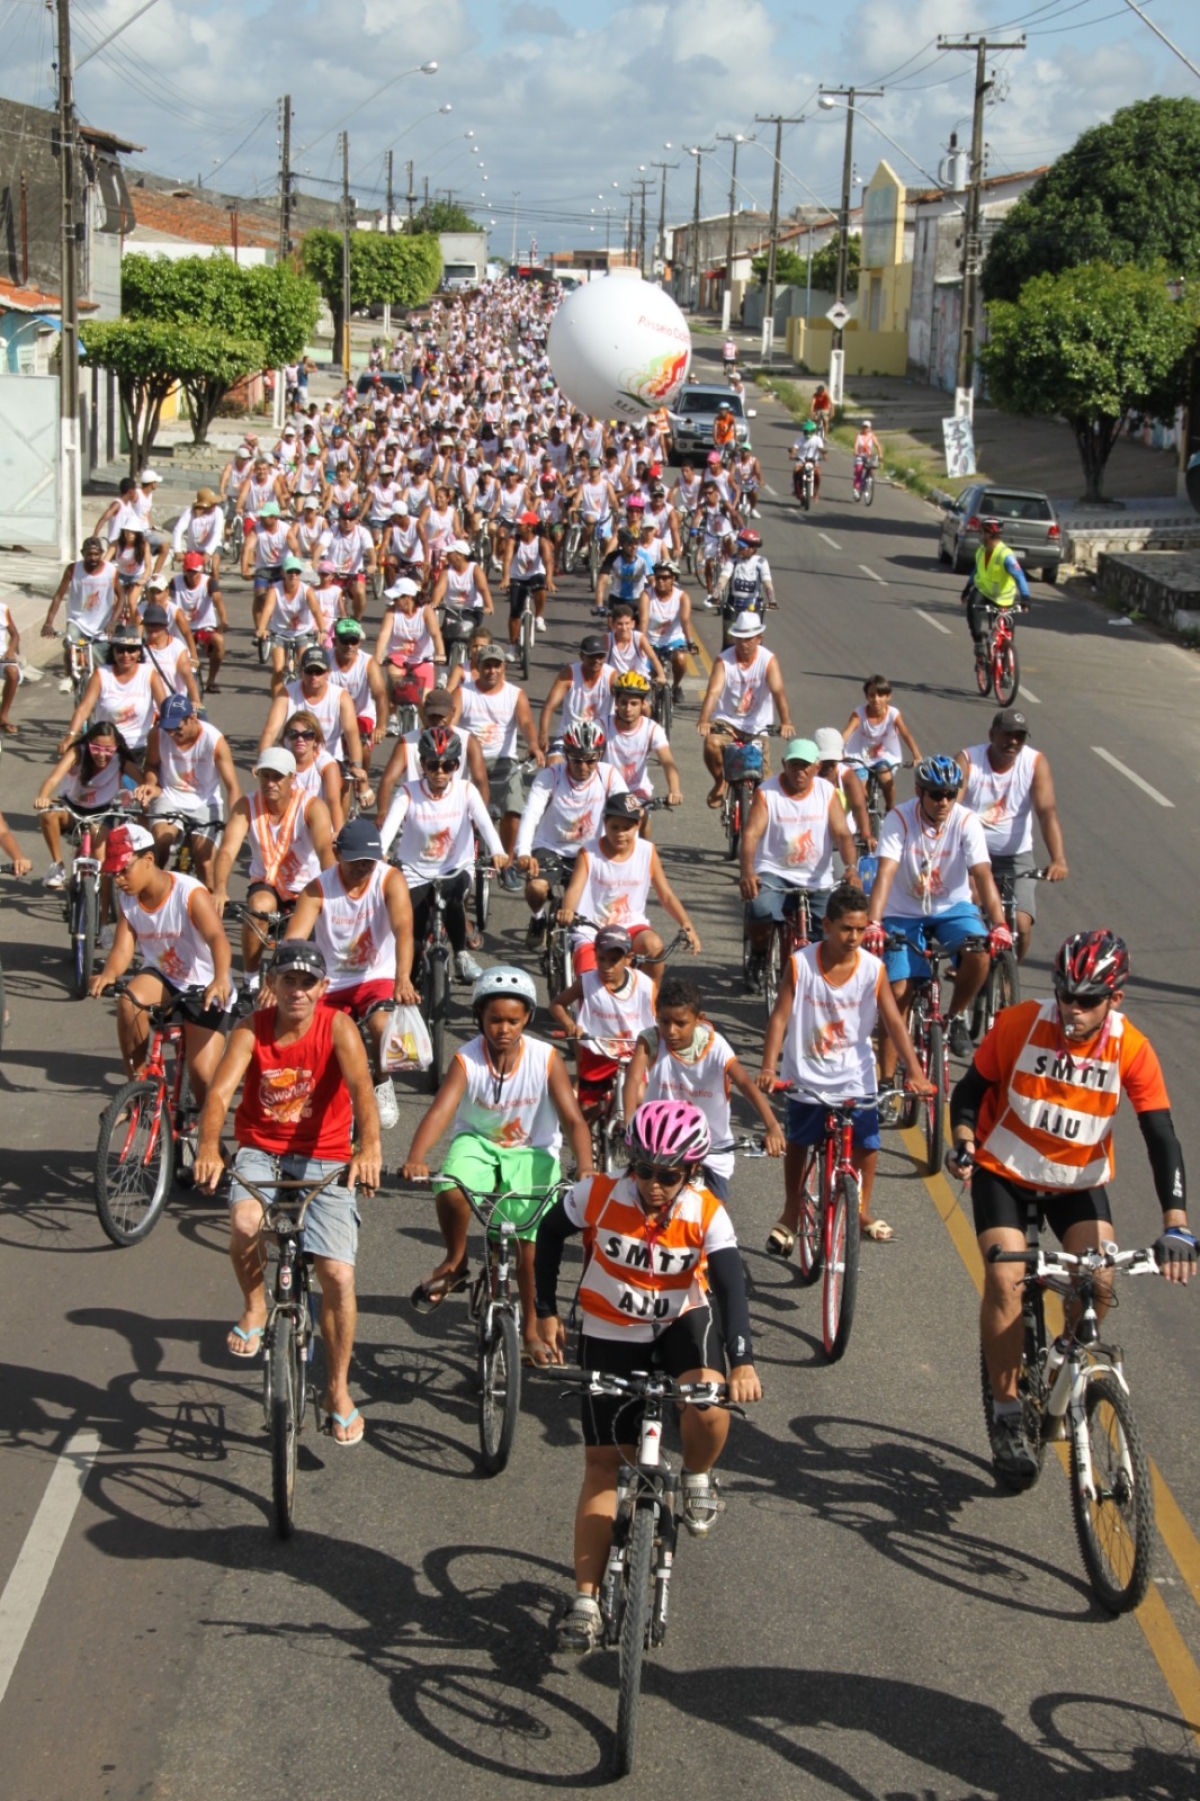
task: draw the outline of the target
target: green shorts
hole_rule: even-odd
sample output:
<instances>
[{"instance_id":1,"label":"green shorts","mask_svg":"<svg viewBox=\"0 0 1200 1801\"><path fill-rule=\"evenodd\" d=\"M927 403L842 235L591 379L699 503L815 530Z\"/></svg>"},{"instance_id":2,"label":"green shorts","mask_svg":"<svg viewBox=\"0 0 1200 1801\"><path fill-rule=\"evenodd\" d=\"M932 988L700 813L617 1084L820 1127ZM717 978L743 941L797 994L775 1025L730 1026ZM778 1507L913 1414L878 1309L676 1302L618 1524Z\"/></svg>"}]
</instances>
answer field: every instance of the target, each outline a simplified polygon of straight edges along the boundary
<instances>
[{"instance_id":1,"label":"green shorts","mask_svg":"<svg viewBox=\"0 0 1200 1801\"><path fill-rule=\"evenodd\" d=\"M500 1200L493 1215L494 1221L507 1220L514 1226L519 1240L530 1242L536 1238L537 1225L527 1226L522 1223L539 1210L543 1195L562 1178L558 1158L546 1149L530 1147L501 1147L477 1135L466 1133L456 1136L433 1184L439 1192L461 1183L478 1198L500 1191L512 1191L513 1198Z\"/></svg>"}]
</instances>

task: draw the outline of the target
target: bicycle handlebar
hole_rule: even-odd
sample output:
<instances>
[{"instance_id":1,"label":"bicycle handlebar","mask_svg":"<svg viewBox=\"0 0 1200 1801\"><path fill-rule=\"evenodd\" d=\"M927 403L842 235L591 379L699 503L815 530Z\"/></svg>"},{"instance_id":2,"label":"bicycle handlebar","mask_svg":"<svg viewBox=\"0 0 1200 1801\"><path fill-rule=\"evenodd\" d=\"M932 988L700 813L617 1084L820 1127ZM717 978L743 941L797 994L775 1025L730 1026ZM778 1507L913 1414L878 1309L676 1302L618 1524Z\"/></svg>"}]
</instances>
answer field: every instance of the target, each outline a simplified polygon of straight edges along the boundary
<instances>
[{"instance_id":1,"label":"bicycle handlebar","mask_svg":"<svg viewBox=\"0 0 1200 1801\"><path fill-rule=\"evenodd\" d=\"M1018 1263L1030 1270L1032 1280L1039 1280L1061 1270L1070 1271L1078 1269L1090 1273L1105 1269L1123 1269L1132 1274L1158 1272L1159 1267L1153 1247L1142 1247L1122 1252L1114 1241L1107 1241L1099 1249L1091 1248L1078 1255L1063 1251L1047 1250L1041 1247L1019 1251L1005 1251L999 1246L993 1246L986 1255L989 1263Z\"/></svg>"},{"instance_id":2,"label":"bicycle handlebar","mask_svg":"<svg viewBox=\"0 0 1200 1801\"><path fill-rule=\"evenodd\" d=\"M518 1229L525 1231L536 1225L558 1198L574 1186L574 1181L563 1179L545 1191L522 1191L502 1190L483 1195L471 1190L459 1177L445 1177L439 1172L426 1178L411 1178L408 1185L414 1190L424 1190L432 1186L434 1180L447 1180L463 1194L476 1218L485 1231L490 1230L494 1214L501 1201L515 1200L541 1202Z\"/></svg>"}]
</instances>

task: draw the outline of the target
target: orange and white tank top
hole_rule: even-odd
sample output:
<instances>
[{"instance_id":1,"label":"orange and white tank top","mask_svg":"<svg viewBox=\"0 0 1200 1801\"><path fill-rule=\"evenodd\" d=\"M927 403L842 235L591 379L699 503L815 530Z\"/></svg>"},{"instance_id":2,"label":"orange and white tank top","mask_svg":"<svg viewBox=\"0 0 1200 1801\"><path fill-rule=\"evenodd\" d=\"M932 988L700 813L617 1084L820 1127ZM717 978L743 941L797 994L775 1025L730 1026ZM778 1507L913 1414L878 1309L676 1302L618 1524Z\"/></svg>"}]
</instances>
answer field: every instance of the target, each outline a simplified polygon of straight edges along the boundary
<instances>
[{"instance_id":1,"label":"orange and white tank top","mask_svg":"<svg viewBox=\"0 0 1200 1801\"><path fill-rule=\"evenodd\" d=\"M269 632L281 634L312 631L314 622L309 602L313 591L303 583L299 584L293 594L289 595L281 582L272 589L274 604L268 627Z\"/></svg>"},{"instance_id":2,"label":"orange and white tank top","mask_svg":"<svg viewBox=\"0 0 1200 1801\"><path fill-rule=\"evenodd\" d=\"M317 879L323 898L312 937L326 959L331 993L363 983L379 980L394 981L396 970L396 945L387 906L385 889L390 876L400 877L385 861L376 861L364 892L355 898L348 893L337 863L321 873Z\"/></svg>"},{"instance_id":3,"label":"orange and white tank top","mask_svg":"<svg viewBox=\"0 0 1200 1801\"><path fill-rule=\"evenodd\" d=\"M196 894L206 892L203 882L191 877L172 873L170 892L157 908L148 908L140 898L115 890L118 905L134 933L144 966L157 972L179 988L206 987L214 978L215 971L210 949L193 921L192 912Z\"/></svg>"},{"instance_id":4,"label":"orange and white tank top","mask_svg":"<svg viewBox=\"0 0 1200 1801\"><path fill-rule=\"evenodd\" d=\"M596 926L617 925L625 928L646 923L653 849L651 842L640 838L636 840L632 854L621 861L610 859L602 853L599 837L584 846L587 856L587 874L576 912L595 923L589 926L578 924L577 929L586 940L594 937Z\"/></svg>"},{"instance_id":5,"label":"orange and white tank top","mask_svg":"<svg viewBox=\"0 0 1200 1801\"><path fill-rule=\"evenodd\" d=\"M716 706L715 718L734 724L743 734L754 735L765 732L774 720L775 712L774 700L768 682L768 670L775 660L774 653L761 645L749 665L740 664L733 649L720 654L725 667L724 684Z\"/></svg>"},{"instance_id":6,"label":"orange and white tank top","mask_svg":"<svg viewBox=\"0 0 1200 1801\"><path fill-rule=\"evenodd\" d=\"M960 801L981 820L990 857L1017 855L1031 850L1033 841L1033 815L1031 792L1040 753L1026 745L1022 747L1012 768L1004 772L995 772L988 756L987 743L967 748L968 775Z\"/></svg>"},{"instance_id":7,"label":"orange and white tank top","mask_svg":"<svg viewBox=\"0 0 1200 1801\"><path fill-rule=\"evenodd\" d=\"M785 792L778 777L773 777L761 784L758 793L768 812L768 822L758 846L754 864L756 873L774 875L796 886L826 889L833 886L833 845L828 818L835 792L831 784L817 775L804 795L795 797Z\"/></svg>"},{"instance_id":8,"label":"orange and white tank top","mask_svg":"<svg viewBox=\"0 0 1200 1801\"><path fill-rule=\"evenodd\" d=\"M838 985L830 983L820 964L820 944L811 944L792 954L795 997L783 1045L782 1077L802 1091L830 1101L874 1096L877 1090L876 1067L871 1036L877 1020L879 990L884 977L883 961L860 948L850 979Z\"/></svg>"},{"instance_id":9,"label":"orange and white tank top","mask_svg":"<svg viewBox=\"0 0 1200 1801\"><path fill-rule=\"evenodd\" d=\"M581 1179L565 1198L565 1209L573 1224L583 1229L589 1254L579 1291L584 1333L593 1337L649 1343L686 1312L708 1305L707 1256L737 1245L732 1223L724 1206L709 1189L691 1182L680 1191L666 1218L652 1227L640 1205L633 1177L595 1175Z\"/></svg>"},{"instance_id":10,"label":"orange and white tank top","mask_svg":"<svg viewBox=\"0 0 1200 1801\"><path fill-rule=\"evenodd\" d=\"M845 751L851 761L859 760L869 763L881 760L897 764L903 761L903 750L896 724L899 714L897 707L889 706L882 720L876 721L867 717L867 707L865 702L855 708L856 722L845 742Z\"/></svg>"},{"instance_id":11,"label":"orange and white tank top","mask_svg":"<svg viewBox=\"0 0 1200 1801\"><path fill-rule=\"evenodd\" d=\"M320 872L320 862L309 832L305 816L312 799L301 790L294 790L279 820L275 821L266 810L261 795L249 797L250 833L250 881L265 882L284 899L294 899Z\"/></svg>"},{"instance_id":12,"label":"orange and white tank top","mask_svg":"<svg viewBox=\"0 0 1200 1801\"><path fill-rule=\"evenodd\" d=\"M539 1148L557 1156L563 1142L557 1110L549 1092L550 1077L558 1055L552 1046L524 1035L519 1041L513 1069L498 1073L482 1034L456 1053L467 1083L455 1117L451 1135L471 1134L503 1148Z\"/></svg>"},{"instance_id":13,"label":"orange and white tank top","mask_svg":"<svg viewBox=\"0 0 1200 1801\"><path fill-rule=\"evenodd\" d=\"M1020 1003L1002 1013L976 1054L976 1066L992 1085L981 1103L978 1120L976 1160L985 1168L1031 1187L1058 1190L1087 1188L1107 1183L1113 1176L1112 1126L1124 1085L1137 1111L1169 1108L1169 1100L1156 1055L1145 1038L1120 1012L1112 1011L1099 1034L1086 1045L1069 1044L1061 1032L1056 1001Z\"/></svg>"},{"instance_id":14,"label":"orange and white tank top","mask_svg":"<svg viewBox=\"0 0 1200 1801\"><path fill-rule=\"evenodd\" d=\"M97 765L91 780L85 784L80 777L83 753L80 749L76 766L62 781L58 790L59 795L80 809L100 808L115 804L120 794L123 774L120 756L115 754L102 765Z\"/></svg>"},{"instance_id":15,"label":"orange and white tank top","mask_svg":"<svg viewBox=\"0 0 1200 1801\"><path fill-rule=\"evenodd\" d=\"M134 673L128 681L120 682L110 667L100 666L100 692L95 711L95 719L109 721L115 725L131 749L140 749L145 743L155 716L156 705L151 690L151 667L144 662L137 665Z\"/></svg>"},{"instance_id":16,"label":"orange and white tank top","mask_svg":"<svg viewBox=\"0 0 1200 1801\"><path fill-rule=\"evenodd\" d=\"M619 732L613 727L608 734L604 752L604 762L619 771L629 791L644 799L652 796L655 788L648 772L649 759L669 743L665 729L651 718L642 717L630 732Z\"/></svg>"},{"instance_id":17,"label":"orange and white tank top","mask_svg":"<svg viewBox=\"0 0 1200 1801\"><path fill-rule=\"evenodd\" d=\"M589 684L584 681L581 661L570 664L571 683L563 702L561 722L564 731L572 724L584 721L593 721L608 731L612 713L611 666L606 664L595 681Z\"/></svg>"},{"instance_id":18,"label":"orange and white tank top","mask_svg":"<svg viewBox=\"0 0 1200 1801\"><path fill-rule=\"evenodd\" d=\"M696 1029L709 1035L699 1054L686 1059L672 1051L664 1038L656 1030L647 1043L656 1048L649 1063L643 1100L675 1100L695 1106L704 1114L710 1130L713 1149L704 1162L717 1173L731 1175L734 1165L730 1102L731 1088L729 1070L736 1057L731 1045L708 1021L702 1021Z\"/></svg>"},{"instance_id":19,"label":"orange and white tank top","mask_svg":"<svg viewBox=\"0 0 1200 1801\"><path fill-rule=\"evenodd\" d=\"M114 602L116 571L114 564L105 560L95 572L89 573L81 559L74 566L67 596L67 622L88 636L95 636L108 618Z\"/></svg>"},{"instance_id":20,"label":"orange and white tank top","mask_svg":"<svg viewBox=\"0 0 1200 1801\"><path fill-rule=\"evenodd\" d=\"M396 606L390 610L390 635L384 651L384 656L397 656L421 662L431 662L435 654L434 640L429 629L424 607L419 607L409 615Z\"/></svg>"},{"instance_id":21,"label":"orange and white tank top","mask_svg":"<svg viewBox=\"0 0 1200 1801\"><path fill-rule=\"evenodd\" d=\"M580 978L582 992L576 1019L581 1031L603 1048L600 1053L614 1059L631 1056L639 1034L654 1027L654 985L642 971L630 969L626 973L621 989L613 991L605 985L598 971L587 971Z\"/></svg>"}]
</instances>

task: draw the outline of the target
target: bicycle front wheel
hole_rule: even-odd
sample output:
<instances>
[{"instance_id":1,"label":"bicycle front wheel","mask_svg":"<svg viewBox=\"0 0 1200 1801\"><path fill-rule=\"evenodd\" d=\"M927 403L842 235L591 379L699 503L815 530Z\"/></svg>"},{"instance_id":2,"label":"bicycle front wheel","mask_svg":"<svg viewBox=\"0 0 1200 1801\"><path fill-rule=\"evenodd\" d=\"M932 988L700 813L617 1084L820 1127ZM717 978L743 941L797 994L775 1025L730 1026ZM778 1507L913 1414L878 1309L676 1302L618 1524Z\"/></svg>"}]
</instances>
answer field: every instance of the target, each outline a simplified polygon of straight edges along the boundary
<instances>
[{"instance_id":1,"label":"bicycle front wheel","mask_svg":"<svg viewBox=\"0 0 1200 1801\"><path fill-rule=\"evenodd\" d=\"M868 471L864 477L862 488L862 502L865 507L870 507L872 503L874 494L874 476Z\"/></svg>"},{"instance_id":2,"label":"bicycle front wheel","mask_svg":"<svg viewBox=\"0 0 1200 1801\"><path fill-rule=\"evenodd\" d=\"M993 684L997 703L1003 707L1011 704L1019 690L1019 662L1015 644L1011 640L997 651L993 661Z\"/></svg>"},{"instance_id":3,"label":"bicycle front wheel","mask_svg":"<svg viewBox=\"0 0 1200 1801\"><path fill-rule=\"evenodd\" d=\"M819 1150L814 1149L809 1159L801 1194L796 1239L798 1269L802 1283L807 1286L815 1282L821 1273L824 1255L820 1191L821 1171Z\"/></svg>"},{"instance_id":4,"label":"bicycle front wheel","mask_svg":"<svg viewBox=\"0 0 1200 1801\"><path fill-rule=\"evenodd\" d=\"M489 1475L500 1473L506 1466L510 1456L519 1415L521 1379L520 1347L516 1319L507 1309L498 1307L493 1311L490 1329L479 1350L478 1370L480 1386L479 1413L480 1442L483 1465Z\"/></svg>"},{"instance_id":5,"label":"bicycle front wheel","mask_svg":"<svg viewBox=\"0 0 1200 1801\"><path fill-rule=\"evenodd\" d=\"M478 929L481 934L486 928L489 914L491 882L486 870L478 869L475 876L475 916Z\"/></svg>"},{"instance_id":6,"label":"bicycle front wheel","mask_svg":"<svg viewBox=\"0 0 1200 1801\"><path fill-rule=\"evenodd\" d=\"M446 1064L446 1039L449 1003L449 976L446 958L434 955L430 960L427 972L427 1017L432 1045L432 1060L428 1074L431 1093L436 1093L440 1087Z\"/></svg>"},{"instance_id":7,"label":"bicycle front wheel","mask_svg":"<svg viewBox=\"0 0 1200 1801\"><path fill-rule=\"evenodd\" d=\"M729 861L737 858L740 839L741 825L742 787L740 783L730 784L725 799L725 807L723 815L726 837L726 854Z\"/></svg>"},{"instance_id":8,"label":"bicycle front wheel","mask_svg":"<svg viewBox=\"0 0 1200 1801\"><path fill-rule=\"evenodd\" d=\"M766 1015L769 1021L779 995L783 973L782 928L773 924L770 933L765 957L763 977L763 990Z\"/></svg>"},{"instance_id":9,"label":"bicycle front wheel","mask_svg":"<svg viewBox=\"0 0 1200 1801\"><path fill-rule=\"evenodd\" d=\"M160 1216L171 1188L174 1170L174 1146L164 1090L156 1080L140 1079L126 1083L115 1095L101 1118L94 1173L95 1202L101 1226L113 1244L124 1249L146 1239Z\"/></svg>"},{"instance_id":10,"label":"bicycle front wheel","mask_svg":"<svg viewBox=\"0 0 1200 1801\"><path fill-rule=\"evenodd\" d=\"M993 958L983 993L983 1005L978 1036L982 1038L991 1028L1000 1012L1018 1002L1020 998L1020 986L1019 967L1015 953L1005 949Z\"/></svg>"},{"instance_id":11,"label":"bicycle front wheel","mask_svg":"<svg viewBox=\"0 0 1200 1801\"><path fill-rule=\"evenodd\" d=\"M299 1387L302 1380L295 1344L294 1322L289 1315L280 1313L276 1318L272 1343L268 1352L265 1380L269 1383L273 1513L276 1535L281 1539L288 1539L294 1531L294 1510L299 1422Z\"/></svg>"},{"instance_id":12,"label":"bicycle front wheel","mask_svg":"<svg viewBox=\"0 0 1200 1801\"><path fill-rule=\"evenodd\" d=\"M520 652L523 680L528 681L530 674L533 639L535 630L534 615L531 608L527 607L526 611L522 617L520 629Z\"/></svg>"},{"instance_id":13,"label":"bicycle front wheel","mask_svg":"<svg viewBox=\"0 0 1200 1801\"><path fill-rule=\"evenodd\" d=\"M1149 1584L1153 1511L1149 1465L1129 1396L1114 1373L1097 1376L1086 1385L1084 1407L1094 1495L1091 1499L1083 1491L1084 1476L1076 1444L1072 1442L1072 1509L1083 1562L1095 1594L1105 1608L1114 1614L1134 1610L1144 1598Z\"/></svg>"},{"instance_id":14,"label":"bicycle front wheel","mask_svg":"<svg viewBox=\"0 0 1200 1801\"><path fill-rule=\"evenodd\" d=\"M935 1093L924 1101L927 1169L932 1176L941 1170L945 1146L945 1108L948 1097L943 1027L939 1020L929 1022L927 1030L927 1073L929 1080L935 1084Z\"/></svg>"},{"instance_id":15,"label":"bicycle front wheel","mask_svg":"<svg viewBox=\"0 0 1200 1801\"><path fill-rule=\"evenodd\" d=\"M844 1354L849 1342L856 1304L860 1242L860 1192L858 1183L843 1175L838 1177L833 1206L829 1253L825 1266L822 1299L822 1321L824 1350L829 1361L838 1361Z\"/></svg>"},{"instance_id":16,"label":"bicycle front wheel","mask_svg":"<svg viewBox=\"0 0 1200 1801\"><path fill-rule=\"evenodd\" d=\"M655 1512L653 1504L642 1504L634 1513L623 1575L622 1613L619 1644L619 1679L615 1763L616 1774L623 1777L633 1770L643 1662L649 1626L651 1597L650 1580L653 1559Z\"/></svg>"},{"instance_id":17,"label":"bicycle front wheel","mask_svg":"<svg viewBox=\"0 0 1200 1801\"><path fill-rule=\"evenodd\" d=\"M83 876L76 885L72 898L70 913L73 988L76 998L86 998L94 970L98 931L98 893L90 878Z\"/></svg>"}]
</instances>

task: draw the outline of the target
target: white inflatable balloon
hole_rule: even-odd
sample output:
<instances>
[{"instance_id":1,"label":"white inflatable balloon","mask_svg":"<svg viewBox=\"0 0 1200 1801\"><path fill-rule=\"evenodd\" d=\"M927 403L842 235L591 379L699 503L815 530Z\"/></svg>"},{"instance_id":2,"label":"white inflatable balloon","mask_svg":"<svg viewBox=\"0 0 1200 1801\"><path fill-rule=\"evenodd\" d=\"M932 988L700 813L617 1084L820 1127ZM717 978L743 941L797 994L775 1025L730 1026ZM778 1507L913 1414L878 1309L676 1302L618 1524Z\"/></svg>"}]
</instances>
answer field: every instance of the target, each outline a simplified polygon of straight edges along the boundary
<instances>
[{"instance_id":1,"label":"white inflatable balloon","mask_svg":"<svg viewBox=\"0 0 1200 1801\"><path fill-rule=\"evenodd\" d=\"M566 298L552 321L547 348L553 375L570 401L582 411L598 418L620 417L634 421L661 407L672 407L687 380L692 346L686 320L674 300L661 288L633 276L611 274L584 284Z\"/></svg>"}]
</instances>

